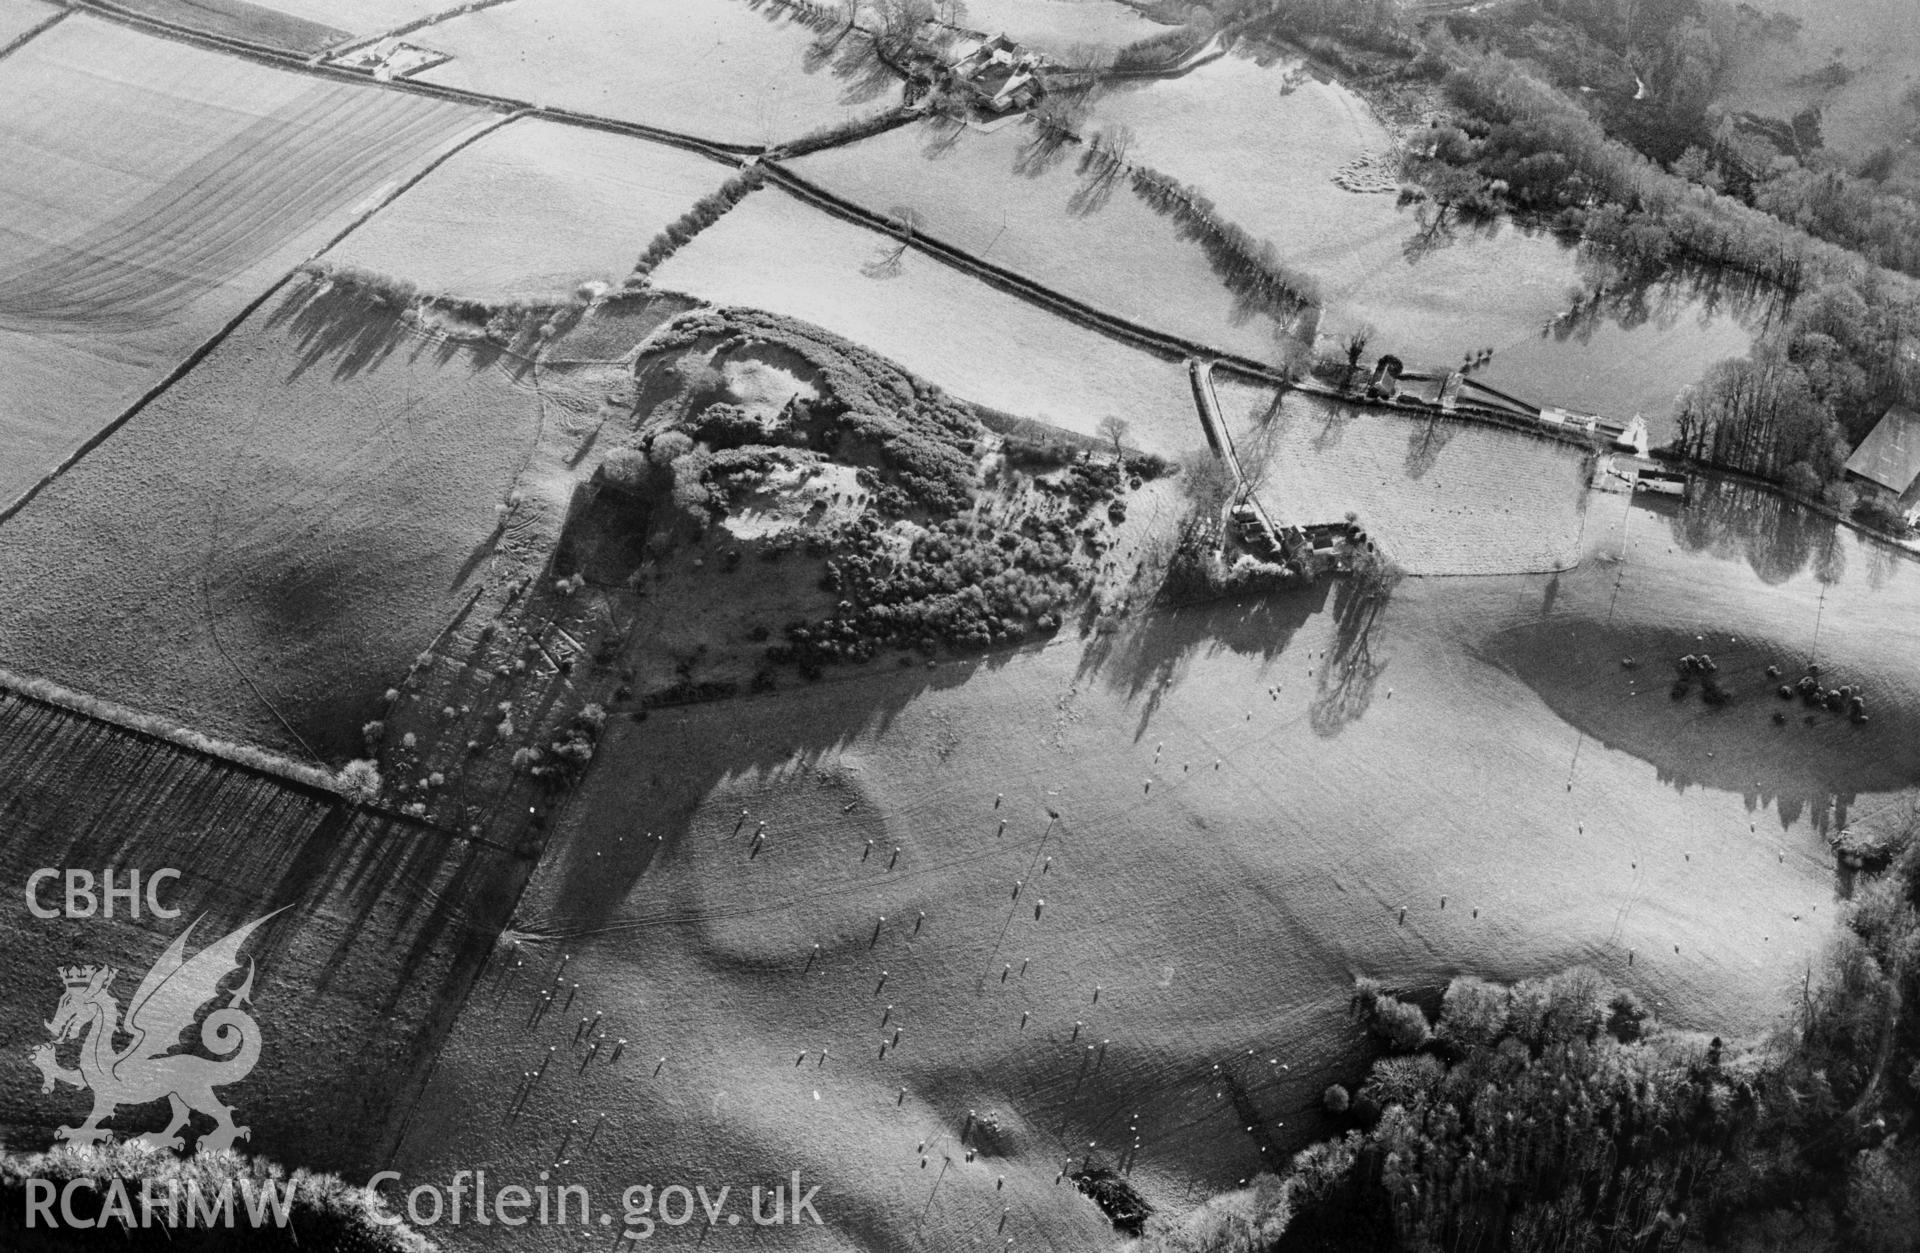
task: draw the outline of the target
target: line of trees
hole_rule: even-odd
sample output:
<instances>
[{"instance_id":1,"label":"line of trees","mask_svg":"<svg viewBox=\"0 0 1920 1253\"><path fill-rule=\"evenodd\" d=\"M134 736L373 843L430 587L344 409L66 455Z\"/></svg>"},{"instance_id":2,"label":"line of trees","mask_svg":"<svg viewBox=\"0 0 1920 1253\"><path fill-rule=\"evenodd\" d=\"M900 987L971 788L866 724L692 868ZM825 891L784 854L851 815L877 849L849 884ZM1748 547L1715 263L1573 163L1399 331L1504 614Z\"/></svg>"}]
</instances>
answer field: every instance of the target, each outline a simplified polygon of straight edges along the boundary
<instances>
[{"instance_id":1,"label":"line of trees","mask_svg":"<svg viewBox=\"0 0 1920 1253\"><path fill-rule=\"evenodd\" d=\"M700 200L656 235L635 263L634 279L644 278L674 253L764 183L764 173L756 164L744 168L729 178L717 189Z\"/></svg>"},{"instance_id":2,"label":"line of trees","mask_svg":"<svg viewBox=\"0 0 1920 1253\"><path fill-rule=\"evenodd\" d=\"M1173 217L1184 232L1198 241L1231 292L1268 310L1282 323L1317 308L1323 299L1316 279L1283 263L1271 241L1257 238L1235 223L1221 216L1213 202L1197 189L1150 168L1136 165L1131 171L1132 189L1150 206Z\"/></svg>"}]
</instances>

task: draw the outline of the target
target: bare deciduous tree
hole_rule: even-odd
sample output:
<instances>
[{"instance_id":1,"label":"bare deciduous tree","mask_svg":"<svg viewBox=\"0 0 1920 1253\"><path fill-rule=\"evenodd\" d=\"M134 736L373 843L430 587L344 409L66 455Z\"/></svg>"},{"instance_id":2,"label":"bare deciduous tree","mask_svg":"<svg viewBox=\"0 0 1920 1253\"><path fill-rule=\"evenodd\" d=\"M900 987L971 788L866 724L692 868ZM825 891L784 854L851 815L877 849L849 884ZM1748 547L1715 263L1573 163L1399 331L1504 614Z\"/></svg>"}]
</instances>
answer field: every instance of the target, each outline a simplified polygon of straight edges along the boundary
<instances>
[{"instance_id":1,"label":"bare deciduous tree","mask_svg":"<svg viewBox=\"0 0 1920 1253\"><path fill-rule=\"evenodd\" d=\"M1363 321L1351 330L1343 340L1343 347L1347 360L1347 369L1343 386L1350 388L1362 357L1370 343L1378 334L1377 328L1370 322Z\"/></svg>"}]
</instances>

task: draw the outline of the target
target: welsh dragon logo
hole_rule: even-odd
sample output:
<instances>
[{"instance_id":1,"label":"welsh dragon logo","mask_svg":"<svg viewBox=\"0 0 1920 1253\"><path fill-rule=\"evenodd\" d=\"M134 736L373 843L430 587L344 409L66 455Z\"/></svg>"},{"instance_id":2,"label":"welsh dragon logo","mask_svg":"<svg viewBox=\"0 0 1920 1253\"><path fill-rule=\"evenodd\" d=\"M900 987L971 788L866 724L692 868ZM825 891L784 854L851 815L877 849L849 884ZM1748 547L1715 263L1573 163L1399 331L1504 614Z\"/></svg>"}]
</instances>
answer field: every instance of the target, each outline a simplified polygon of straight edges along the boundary
<instances>
[{"instance_id":1,"label":"welsh dragon logo","mask_svg":"<svg viewBox=\"0 0 1920 1253\"><path fill-rule=\"evenodd\" d=\"M260 1053L260 1030L253 1016L240 1007L250 1004L254 971L248 958L246 980L200 1024L200 1042L217 1060L174 1051L204 1006L218 998L220 982L239 967L239 950L254 931L281 910L241 927L188 959L185 946L199 920L188 926L147 973L129 1003L123 1025L112 989L117 969L87 965L60 969L66 990L51 1021L44 1024L54 1041L33 1047L28 1056L44 1075L42 1091L52 1093L57 1082L92 1090L95 1104L83 1124L56 1128L56 1137L83 1146L111 1136L100 1124L119 1108L168 1099L172 1113L165 1130L136 1137L137 1142L177 1150L185 1145L180 1133L193 1111L212 1118L218 1125L199 1139L199 1147L220 1151L249 1136L250 1128L234 1125L233 1111L213 1090L240 1081L254 1068ZM61 1067L56 1056L57 1046L79 1039L78 1069ZM132 1037L124 1048L115 1049L116 1034Z\"/></svg>"}]
</instances>

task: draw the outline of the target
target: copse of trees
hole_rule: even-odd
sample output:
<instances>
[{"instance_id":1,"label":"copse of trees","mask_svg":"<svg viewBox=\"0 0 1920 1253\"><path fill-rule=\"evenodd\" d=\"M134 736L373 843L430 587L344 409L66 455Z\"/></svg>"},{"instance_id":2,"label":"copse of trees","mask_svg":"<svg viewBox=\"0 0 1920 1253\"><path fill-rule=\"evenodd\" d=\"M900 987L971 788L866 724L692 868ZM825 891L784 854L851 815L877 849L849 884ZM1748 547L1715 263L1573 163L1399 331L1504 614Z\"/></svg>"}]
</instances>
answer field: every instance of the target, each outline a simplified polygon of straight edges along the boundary
<instances>
[{"instance_id":1,"label":"copse of trees","mask_svg":"<svg viewBox=\"0 0 1920 1253\"><path fill-rule=\"evenodd\" d=\"M1498 52L1474 50L1435 35L1436 64L1448 66L1442 81L1447 97L1460 112L1457 125L1437 124L1411 149L1407 172L1415 180L1449 189L1461 200L1478 192L1485 200L1542 216L1611 250L1622 269L1632 278L1656 278L1676 263L1686 263L1744 274L1793 292L1803 286L1810 264L1831 271L1857 269L1835 250L1820 251L1809 238L1763 213L1662 170L1629 146L1609 136L1594 118L1516 62Z\"/></svg>"},{"instance_id":2,"label":"copse of trees","mask_svg":"<svg viewBox=\"0 0 1920 1253\"><path fill-rule=\"evenodd\" d=\"M1920 1225L1920 804L1839 841L1851 861L1843 926L1782 1030L1754 1042L1739 1042L1660 1026L1633 993L1584 968L1506 986L1463 975L1447 985L1436 1021L1368 979L1357 982L1354 1006L1373 1031L1409 1043L1428 1025L1431 1039L1376 1061L1349 1100L1330 1094L1323 1107L1350 1124L1340 1135L1299 1153L1285 1172L1212 1200L1181 1219L1158 1217L1148 1226L1145 1253L1223 1253L1235 1250L1395 1253L1431 1250L1658 1250L1725 1247L1910 1253Z\"/></svg>"},{"instance_id":3,"label":"copse of trees","mask_svg":"<svg viewBox=\"0 0 1920 1253\"><path fill-rule=\"evenodd\" d=\"M1876 180L1836 168L1815 170L1784 157L1752 187L1753 203L1760 209L1815 236L1857 252L1877 264L1920 277L1920 204L1908 196L1883 190Z\"/></svg>"},{"instance_id":4,"label":"copse of trees","mask_svg":"<svg viewBox=\"0 0 1920 1253\"><path fill-rule=\"evenodd\" d=\"M1845 512L1854 505L1853 490L1841 477L1848 449L1864 437L1890 404L1920 402L1920 365L1910 353L1920 334L1920 292L1905 283L1869 278L1865 282L1832 281L1805 295L1759 339L1746 357L1718 363L1684 396L1677 410L1676 450L1688 456L1769 477L1806 496L1824 495L1828 504Z\"/></svg>"},{"instance_id":5,"label":"copse of trees","mask_svg":"<svg viewBox=\"0 0 1920 1253\"><path fill-rule=\"evenodd\" d=\"M810 678L835 661L869 661L885 648L983 649L1058 630L1064 610L1084 591L1088 574L1074 559L1080 543L1071 518L1027 516L1014 530L963 517L944 521L913 538L904 554L870 517L841 525L825 544L830 556L826 587L842 599L833 618L789 624L785 643L768 648L770 662L795 665Z\"/></svg>"},{"instance_id":6,"label":"copse of trees","mask_svg":"<svg viewBox=\"0 0 1920 1253\"><path fill-rule=\"evenodd\" d=\"M1434 38L1435 63L1449 65L1443 86L1458 111L1454 123L1436 123L1410 151L1406 171L1440 202L1482 210L1501 204L1547 217L1564 230L1578 232L1630 282L1660 278L1680 267L1744 275L1783 294L1790 312L1765 330L1748 357L1714 366L1677 409L1678 451L1695 458L1764 476L1844 510L1855 502L1841 475L1846 453L1892 403L1920 400L1920 367L1909 350L1920 334L1920 290L1789 224L1701 184L1660 169L1604 131L1592 117L1509 58ZM1703 158L1679 163L1697 180L1706 177Z\"/></svg>"}]
</instances>

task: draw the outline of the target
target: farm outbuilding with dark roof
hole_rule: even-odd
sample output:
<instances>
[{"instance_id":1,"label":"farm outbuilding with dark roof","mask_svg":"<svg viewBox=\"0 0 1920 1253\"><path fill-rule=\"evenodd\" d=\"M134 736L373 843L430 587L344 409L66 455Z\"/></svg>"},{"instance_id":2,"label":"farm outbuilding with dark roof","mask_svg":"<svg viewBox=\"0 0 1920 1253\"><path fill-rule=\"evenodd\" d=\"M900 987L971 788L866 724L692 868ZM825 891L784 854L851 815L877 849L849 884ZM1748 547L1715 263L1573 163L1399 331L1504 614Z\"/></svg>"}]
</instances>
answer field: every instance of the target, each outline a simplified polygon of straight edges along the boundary
<instances>
[{"instance_id":1,"label":"farm outbuilding with dark roof","mask_svg":"<svg viewBox=\"0 0 1920 1253\"><path fill-rule=\"evenodd\" d=\"M1845 465L1846 471L1904 498L1920 476L1920 414L1909 408L1896 405L1890 409L1855 450Z\"/></svg>"}]
</instances>

